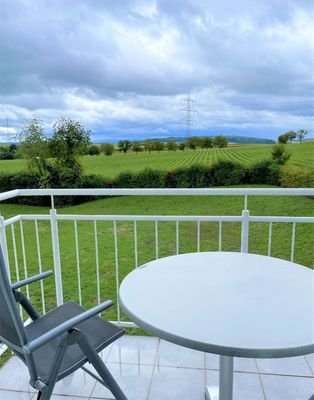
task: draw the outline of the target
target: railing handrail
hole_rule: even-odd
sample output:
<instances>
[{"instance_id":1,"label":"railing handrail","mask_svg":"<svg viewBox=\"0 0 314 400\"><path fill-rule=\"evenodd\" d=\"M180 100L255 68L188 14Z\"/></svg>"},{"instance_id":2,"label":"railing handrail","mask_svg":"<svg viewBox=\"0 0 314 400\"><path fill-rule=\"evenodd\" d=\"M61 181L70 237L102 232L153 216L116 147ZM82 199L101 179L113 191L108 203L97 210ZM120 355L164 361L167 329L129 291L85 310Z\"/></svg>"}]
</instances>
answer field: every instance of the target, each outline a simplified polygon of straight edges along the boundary
<instances>
[{"instance_id":1,"label":"railing handrail","mask_svg":"<svg viewBox=\"0 0 314 400\"><path fill-rule=\"evenodd\" d=\"M235 195L242 196L314 196L314 188L173 188L165 188L161 189L155 188L118 189L108 188L97 188L91 189L18 189L6 192L0 193L0 201L20 196L74 196L121 196L125 195L132 196L151 196L155 195L168 196L216 196L214 195L225 196Z\"/></svg>"},{"instance_id":2,"label":"railing handrail","mask_svg":"<svg viewBox=\"0 0 314 400\"><path fill-rule=\"evenodd\" d=\"M241 215L180 215L159 215L151 214L147 215L139 214L56 214L56 219L64 221L67 220L73 221L77 220L84 221L135 221L139 222L142 221L158 221L173 222L177 221L186 222L216 222L220 221L225 222L242 222L243 218ZM300 223L314 223L314 217L306 216L308 217L300 216L274 216L270 215L260 216L254 216L250 215L248 218L250 222L273 222L284 223L288 222L293 223L293 222ZM50 214L20 214L4 220L3 224L5 227L21 220L41 220L50 221L51 217Z\"/></svg>"}]
</instances>

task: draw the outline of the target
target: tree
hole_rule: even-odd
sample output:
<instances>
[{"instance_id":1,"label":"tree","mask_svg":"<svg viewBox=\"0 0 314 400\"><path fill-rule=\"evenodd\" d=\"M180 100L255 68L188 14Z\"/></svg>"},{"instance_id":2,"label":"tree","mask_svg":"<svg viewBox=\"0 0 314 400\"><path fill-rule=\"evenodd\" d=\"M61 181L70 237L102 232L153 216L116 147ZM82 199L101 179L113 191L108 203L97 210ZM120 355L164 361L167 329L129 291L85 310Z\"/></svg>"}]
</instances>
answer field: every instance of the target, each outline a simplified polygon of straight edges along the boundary
<instances>
[{"instance_id":1,"label":"tree","mask_svg":"<svg viewBox=\"0 0 314 400\"><path fill-rule=\"evenodd\" d=\"M159 152L164 150L165 146L163 142L158 141L154 141L153 144L153 150Z\"/></svg>"},{"instance_id":2,"label":"tree","mask_svg":"<svg viewBox=\"0 0 314 400\"><path fill-rule=\"evenodd\" d=\"M283 134L279 136L278 137L278 143L282 144L286 144L288 142L289 138L289 137L288 133L284 133L286 134Z\"/></svg>"},{"instance_id":3,"label":"tree","mask_svg":"<svg viewBox=\"0 0 314 400\"><path fill-rule=\"evenodd\" d=\"M166 146L168 151L176 151L178 146L177 147L177 143L173 141L168 141L170 142L167 142Z\"/></svg>"},{"instance_id":4,"label":"tree","mask_svg":"<svg viewBox=\"0 0 314 400\"><path fill-rule=\"evenodd\" d=\"M49 155L48 140L43 131L43 126L42 121L36 118L32 118L34 119L29 120L19 133L17 137L20 143L20 150L24 158L27 160L29 169L37 172L44 181L48 173L47 164L47 158Z\"/></svg>"},{"instance_id":5,"label":"tree","mask_svg":"<svg viewBox=\"0 0 314 400\"><path fill-rule=\"evenodd\" d=\"M145 140L144 143L144 150L149 152L150 154L153 149L153 141L149 140Z\"/></svg>"},{"instance_id":6,"label":"tree","mask_svg":"<svg viewBox=\"0 0 314 400\"><path fill-rule=\"evenodd\" d=\"M81 181L83 169L79 161L79 156L83 154L87 149L90 142L90 132L83 127L81 123L64 117L61 117L53 126L53 135L49 142L49 147L51 156L54 157L54 164L50 174L51 183L53 187L78 187L81 185Z\"/></svg>"},{"instance_id":7,"label":"tree","mask_svg":"<svg viewBox=\"0 0 314 400\"><path fill-rule=\"evenodd\" d=\"M297 131L296 136L298 139L300 144L304 139L304 138L308 133L308 131L303 129L301 129Z\"/></svg>"},{"instance_id":8,"label":"tree","mask_svg":"<svg viewBox=\"0 0 314 400\"><path fill-rule=\"evenodd\" d=\"M77 161L77 158L86 151L90 142L90 132L84 128L80 122L65 118L66 117L61 117L53 126L53 135L49 142L50 154L57 159L70 164L74 161Z\"/></svg>"},{"instance_id":9,"label":"tree","mask_svg":"<svg viewBox=\"0 0 314 400\"><path fill-rule=\"evenodd\" d=\"M197 147L201 146L202 140L202 139L196 136L193 136L187 139L189 140L186 141L186 145L191 149L195 150Z\"/></svg>"},{"instance_id":10,"label":"tree","mask_svg":"<svg viewBox=\"0 0 314 400\"><path fill-rule=\"evenodd\" d=\"M109 156L113 154L115 149L114 145L110 143L104 143L100 145L100 151L106 155L107 156Z\"/></svg>"},{"instance_id":11,"label":"tree","mask_svg":"<svg viewBox=\"0 0 314 400\"><path fill-rule=\"evenodd\" d=\"M207 136L205 136L202 141L201 146L203 148L212 148L213 146L213 141L211 137Z\"/></svg>"},{"instance_id":12,"label":"tree","mask_svg":"<svg viewBox=\"0 0 314 400\"><path fill-rule=\"evenodd\" d=\"M101 154L100 153L100 151L99 146L95 145L91 145L88 150L88 154L92 156L97 155Z\"/></svg>"},{"instance_id":13,"label":"tree","mask_svg":"<svg viewBox=\"0 0 314 400\"><path fill-rule=\"evenodd\" d=\"M291 153L288 153L286 150L285 146L282 144L277 144L273 146L271 154L272 154L272 160L277 164L282 165L286 163L290 158L291 157Z\"/></svg>"},{"instance_id":14,"label":"tree","mask_svg":"<svg viewBox=\"0 0 314 400\"><path fill-rule=\"evenodd\" d=\"M288 131L287 133L289 142L292 143L293 139L295 139L297 137L297 133L296 132L291 130L292 131Z\"/></svg>"},{"instance_id":15,"label":"tree","mask_svg":"<svg viewBox=\"0 0 314 400\"><path fill-rule=\"evenodd\" d=\"M179 150L184 151L186 146L187 145L183 142L181 142L178 147L179 147Z\"/></svg>"},{"instance_id":16,"label":"tree","mask_svg":"<svg viewBox=\"0 0 314 400\"><path fill-rule=\"evenodd\" d=\"M226 138L227 137L225 137L221 135L214 137L214 141L213 143L214 147L223 148L227 147L228 146L228 142Z\"/></svg>"},{"instance_id":17,"label":"tree","mask_svg":"<svg viewBox=\"0 0 314 400\"><path fill-rule=\"evenodd\" d=\"M132 145L132 150L136 152L137 153L143 151L143 149L140 143L138 142L133 142Z\"/></svg>"},{"instance_id":18,"label":"tree","mask_svg":"<svg viewBox=\"0 0 314 400\"><path fill-rule=\"evenodd\" d=\"M288 142L289 140L290 144L294 138L295 139L297 137L297 133L291 130L279 136L278 137L278 143L284 144Z\"/></svg>"},{"instance_id":19,"label":"tree","mask_svg":"<svg viewBox=\"0 0 314 400\"><path fill-rule=\"evenodd\" d=\"M127 140L120 140L118 143L118 147L119 151L125 153L123 154L127 153L127 152L131 147L131 142Z\"/></svg>"}]
</instances>

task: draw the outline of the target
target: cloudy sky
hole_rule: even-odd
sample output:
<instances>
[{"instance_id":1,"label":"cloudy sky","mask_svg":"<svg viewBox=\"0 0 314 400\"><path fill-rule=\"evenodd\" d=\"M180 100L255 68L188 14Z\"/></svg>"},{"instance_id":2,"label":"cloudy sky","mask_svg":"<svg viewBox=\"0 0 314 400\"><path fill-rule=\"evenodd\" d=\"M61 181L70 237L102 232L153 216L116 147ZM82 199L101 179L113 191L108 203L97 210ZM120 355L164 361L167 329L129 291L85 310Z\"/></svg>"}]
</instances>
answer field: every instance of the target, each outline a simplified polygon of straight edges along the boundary
<instances>
[{"instance_id":1,"label":"cloudy sky","mask_svg":"<svg viewBox=\"0 0 314 400\"><path fill-rule=\"evenodd\" d=\"M35 116L42 120L48 133L57 117L64 116L79 120L91 131L93 141L113 141L124 138L133 139L146 137L185 136L185 127L187 96L194 100L191 104L192 134L235 134L273 138L287 130L305 128L313 134L314 52L314 4L311 0L80 0L1 0L0 17L0 141L10 141L27 120Z\"/></svg>"}]
</instances>

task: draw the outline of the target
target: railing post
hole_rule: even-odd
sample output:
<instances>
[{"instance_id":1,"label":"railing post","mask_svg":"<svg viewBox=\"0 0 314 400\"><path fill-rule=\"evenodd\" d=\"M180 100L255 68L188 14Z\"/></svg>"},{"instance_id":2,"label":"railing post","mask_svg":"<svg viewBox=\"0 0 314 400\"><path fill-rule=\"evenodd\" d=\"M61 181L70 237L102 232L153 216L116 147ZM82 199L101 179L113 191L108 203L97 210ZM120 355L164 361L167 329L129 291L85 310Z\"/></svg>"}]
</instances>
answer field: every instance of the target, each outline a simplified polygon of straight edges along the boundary
<instances>
[{"instance_id":1,"label":"railing post","mask_svg":"<svg viewBox=\"0 0 314 400\"><path fill-rule=\"evenodd\" d=\"M242 253L246 253L248 252L249 232L249 210L243 210L242 212L242 216L241 235L241 251Z\"/></svg>"},{"instance_id":2,"label":"railing post","mask_svg":"<svg viewBox=\"0 0 314 400\"><path fill-rule=\"evenodd\" d=\"M7 245L5 229L5 223L4 217L0 215L0 243L6 265L9 278L10 280L10 273L9 262Z\"/></svg>"},{"instance_id":3,"label":"railing post","mask_svg":"<svg viewBox=\"0 0 314 400\"><path fill-rule=\"evenodd\" d=\"M51 233L52 241L53 258L54 264L55 285L56 287L56 298L58 306L63 304L63 292L62 281L61 268L60 255L59 240L58 229L57 214L54 208L50 210Z\"/></svg>"}]
</instances>

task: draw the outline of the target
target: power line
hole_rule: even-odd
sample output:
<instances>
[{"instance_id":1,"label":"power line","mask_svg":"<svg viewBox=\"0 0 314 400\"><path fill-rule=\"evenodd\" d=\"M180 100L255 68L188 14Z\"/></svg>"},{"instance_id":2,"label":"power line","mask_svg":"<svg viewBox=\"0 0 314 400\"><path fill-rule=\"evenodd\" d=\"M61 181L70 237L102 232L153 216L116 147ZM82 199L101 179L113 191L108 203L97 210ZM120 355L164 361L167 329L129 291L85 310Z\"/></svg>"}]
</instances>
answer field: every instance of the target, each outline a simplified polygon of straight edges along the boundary
<instances>
[{"instance_id":1,"label":"power line","mask_svg":"<svg viewBox=\"0 0 314 400\"><path fill-rule=\"evenodd\" d=\"M195 105L196 101L190 97L190 91L188 91L187 97L182 99L183 105L184 103L183 108L180 109L181 112L182 110L185 114L183 118L183 121L185 125L186 129L186 133L187 137L191 137L191 128L195 121L195 119L197 112L193 107Z\"/></svg>"}]
</instances>

